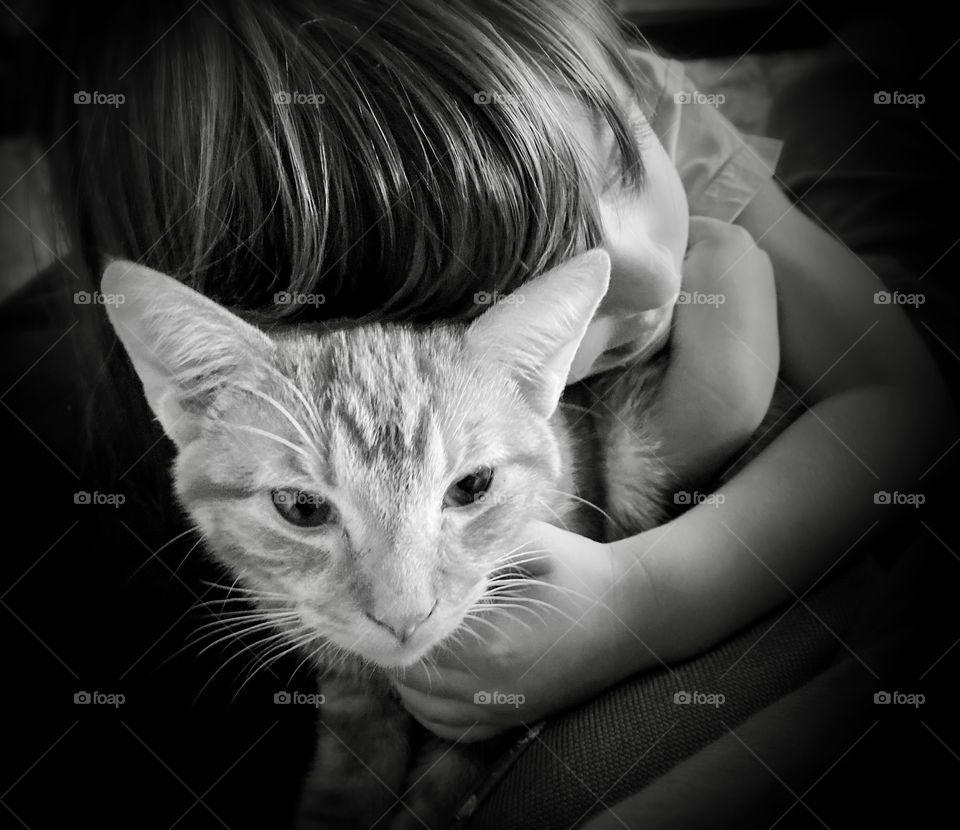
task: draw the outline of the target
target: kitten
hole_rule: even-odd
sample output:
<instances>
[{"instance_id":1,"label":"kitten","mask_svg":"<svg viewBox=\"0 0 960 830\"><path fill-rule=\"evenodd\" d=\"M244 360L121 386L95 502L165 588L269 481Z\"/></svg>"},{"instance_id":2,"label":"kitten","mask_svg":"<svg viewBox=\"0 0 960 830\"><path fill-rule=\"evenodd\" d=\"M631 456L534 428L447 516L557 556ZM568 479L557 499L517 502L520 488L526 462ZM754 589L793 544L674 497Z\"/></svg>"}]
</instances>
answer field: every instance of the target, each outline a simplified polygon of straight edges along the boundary
<instances>
[{"instance_id":1,"label":"kitten","mask_svg":"<svg viewBox=\"0 0 960 830\"><path fill-rule=\"evenodd\" d=\"M206 546L255 598L265 616L314 659L323 696L315 769L306 783L299 827L368 827L392 810L394 826L444 827L473 770L463 755L417 727L390 691L391 674L424 658L462 628L467 617L498 601L490 590L522 580L522 528L529 519L542 519L595 538L628 536L661 520L665 477L647 414L662 368L658 365L627 370L630 377L593 381L593 394L604 397L596 412L560 403L572 358L608 286L610 261L603 251L590 251L524 285L468 325L299 325L265 332L171 278L129 262L112 262L105 271L102 291L124 297L124 303L107 306L109 317L141 380L147 400L178 452L173 474L177 499L205 539ZM410 779L418 785L395 806ZM605 516L585 503L601 502Z\"/></svg>"}]
</instances>

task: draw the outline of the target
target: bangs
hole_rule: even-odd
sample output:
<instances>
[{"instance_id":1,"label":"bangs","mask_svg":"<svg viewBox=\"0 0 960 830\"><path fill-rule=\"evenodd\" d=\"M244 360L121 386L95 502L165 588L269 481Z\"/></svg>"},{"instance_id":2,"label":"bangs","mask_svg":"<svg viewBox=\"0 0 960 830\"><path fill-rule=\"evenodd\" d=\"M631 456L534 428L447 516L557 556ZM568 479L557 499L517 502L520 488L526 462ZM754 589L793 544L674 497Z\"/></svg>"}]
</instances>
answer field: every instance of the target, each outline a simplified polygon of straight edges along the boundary
<instances>
[{"instance_id":1,"label":"bangs","mask_svg":"<svg viewBox=\"0 0 960 830\"><path fill-rule=\"evenodd\" d=\"M76 140L83 155L77 186L89 244L100 255L125 256L174 275L226 305L254 310L266 321L350 318L420 321L471 317L480 311L475 294L510 291L528 278L599 242L597 165L570 125L584 123L610 129L616 145L618 175L628 187L642 184L642 167L628 108L641 93L627 60L625 38L603 3L572 0L453 2L410 0L399 3L347 1L271 4L231 3L199 5L124 75L127 104L120 113L85 107ZM136 56L139 43L115 57L118 66Z\"/></svg>"}]
</instances>

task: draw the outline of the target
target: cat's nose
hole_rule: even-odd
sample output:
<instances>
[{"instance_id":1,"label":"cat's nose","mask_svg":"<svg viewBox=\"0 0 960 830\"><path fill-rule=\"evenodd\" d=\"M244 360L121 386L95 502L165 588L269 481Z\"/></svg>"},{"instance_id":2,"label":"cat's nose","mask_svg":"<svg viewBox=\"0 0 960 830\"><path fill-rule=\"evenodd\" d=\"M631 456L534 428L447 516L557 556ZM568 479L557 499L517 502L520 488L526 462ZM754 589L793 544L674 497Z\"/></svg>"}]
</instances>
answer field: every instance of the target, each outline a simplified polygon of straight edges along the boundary
<instances>
[{"instance_id":1,"label":"cat's nose","mask_svg":"<svg viewBox=\"0 0 960 830\"><path fill-rule=\"evenodd\" d=\"M365 611L366 615L375 623L389 630L398 640L402 644L406 643L420 626L432 615L438 603L436 599L428 610L410 611L405 610L387 611L380 615L375 612Z\"/></svg>"}]
</instances>

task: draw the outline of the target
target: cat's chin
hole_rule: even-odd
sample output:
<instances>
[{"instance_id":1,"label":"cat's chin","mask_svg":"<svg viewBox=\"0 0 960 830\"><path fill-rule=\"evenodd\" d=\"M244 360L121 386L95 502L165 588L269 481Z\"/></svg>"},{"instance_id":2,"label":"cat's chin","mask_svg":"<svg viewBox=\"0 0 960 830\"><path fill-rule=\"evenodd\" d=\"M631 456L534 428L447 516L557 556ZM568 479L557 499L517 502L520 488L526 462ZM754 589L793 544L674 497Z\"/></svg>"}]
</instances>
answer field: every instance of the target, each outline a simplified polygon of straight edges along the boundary
<instances>
[{"instance_id":1,"label":"cat's chin","mask_svg":"<svg viewBox=\"0 0 960 830\"><path fill-rule=\"evenodd\" d=\"M385 670L407 668L417 663L430 653L439 643L433 640L429 640L422 644L416 643L411 645L375 647L371 648L369 644L364 648L364 652L359 656Z\"/></svg>"}]
</instances>

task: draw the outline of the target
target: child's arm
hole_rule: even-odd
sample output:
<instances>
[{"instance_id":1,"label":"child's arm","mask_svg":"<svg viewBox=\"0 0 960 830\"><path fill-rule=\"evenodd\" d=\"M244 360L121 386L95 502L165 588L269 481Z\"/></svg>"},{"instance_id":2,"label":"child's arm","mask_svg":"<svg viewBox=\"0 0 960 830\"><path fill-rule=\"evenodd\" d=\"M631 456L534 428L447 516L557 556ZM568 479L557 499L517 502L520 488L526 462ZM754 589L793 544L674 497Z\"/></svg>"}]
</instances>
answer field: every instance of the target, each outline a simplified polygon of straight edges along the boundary
<instances>
[{"instance_id":1,"label":"child's arm","mask_svg":"<svg viewBox=\"0 0 960 830\"><path fill-rule=\"evenodd\" d=\"M674 489L693 488L714 478L735 453L743 449L767 413L777 380L779 357L777 296L770 259L744 228L714 219L691 216L688 252L683 264L682 290L676 306L669 363L652 414L661 443L658 454L670 471Z\"/></svg>"},{"instance_id":2,"label":"child's arm","mask_svg":"<svg viewBox=\"0 0 960 830\"><path fill-rule=\"evenodd\" d=\"M875 303L874 294L883 287L858 258L800 213L775 186L769 183L747 207L740 220L771 256L780 299L781 373L809 409L723 490L726 499L721 506L701 505L659 529L614 544L615 555L638 559L657 599L658 617L651 620L648 609L635 609L630 616L662 659L680 659L708 646L810 585L855 543L866 546L880 537L874 524L895 516L897 508L874 502L878 491L914 492L919 476L950 448L955 427L950 399L929 355L903 313L895 306Z\"/></svg>"},{"instance_id":3,"label":"child's arm","mask_svg":"<svg viewBox=\"0 0 960 830\"><path fill-rule=\"evenodd\" d=\"M529 593L556 606L533 629L499 620L500 633L483 632L486 644L438 657L439 671L415 669L406 674L400 691L412 713L443 737L477 739L572 705L647 667L693 656L811 585L843 556L882 537L877 525L904 509L876 503L874 495L881 491L911 492L919 478L950 448L955 427L953 407L930 357L904 315L894 306L873 303L880 284L855 256L808 220L771 184L756 197L740 220L762 243L774 264L780 305L781 373L809 409L723 489L724 502L699 505L664 526L606 546L544 524L533 529L541 546L553 554L539 579L561 590L535 585ZM523 705L474 704L474 693L493 689L525 695Z\"/></svg>"}]
</instances>

